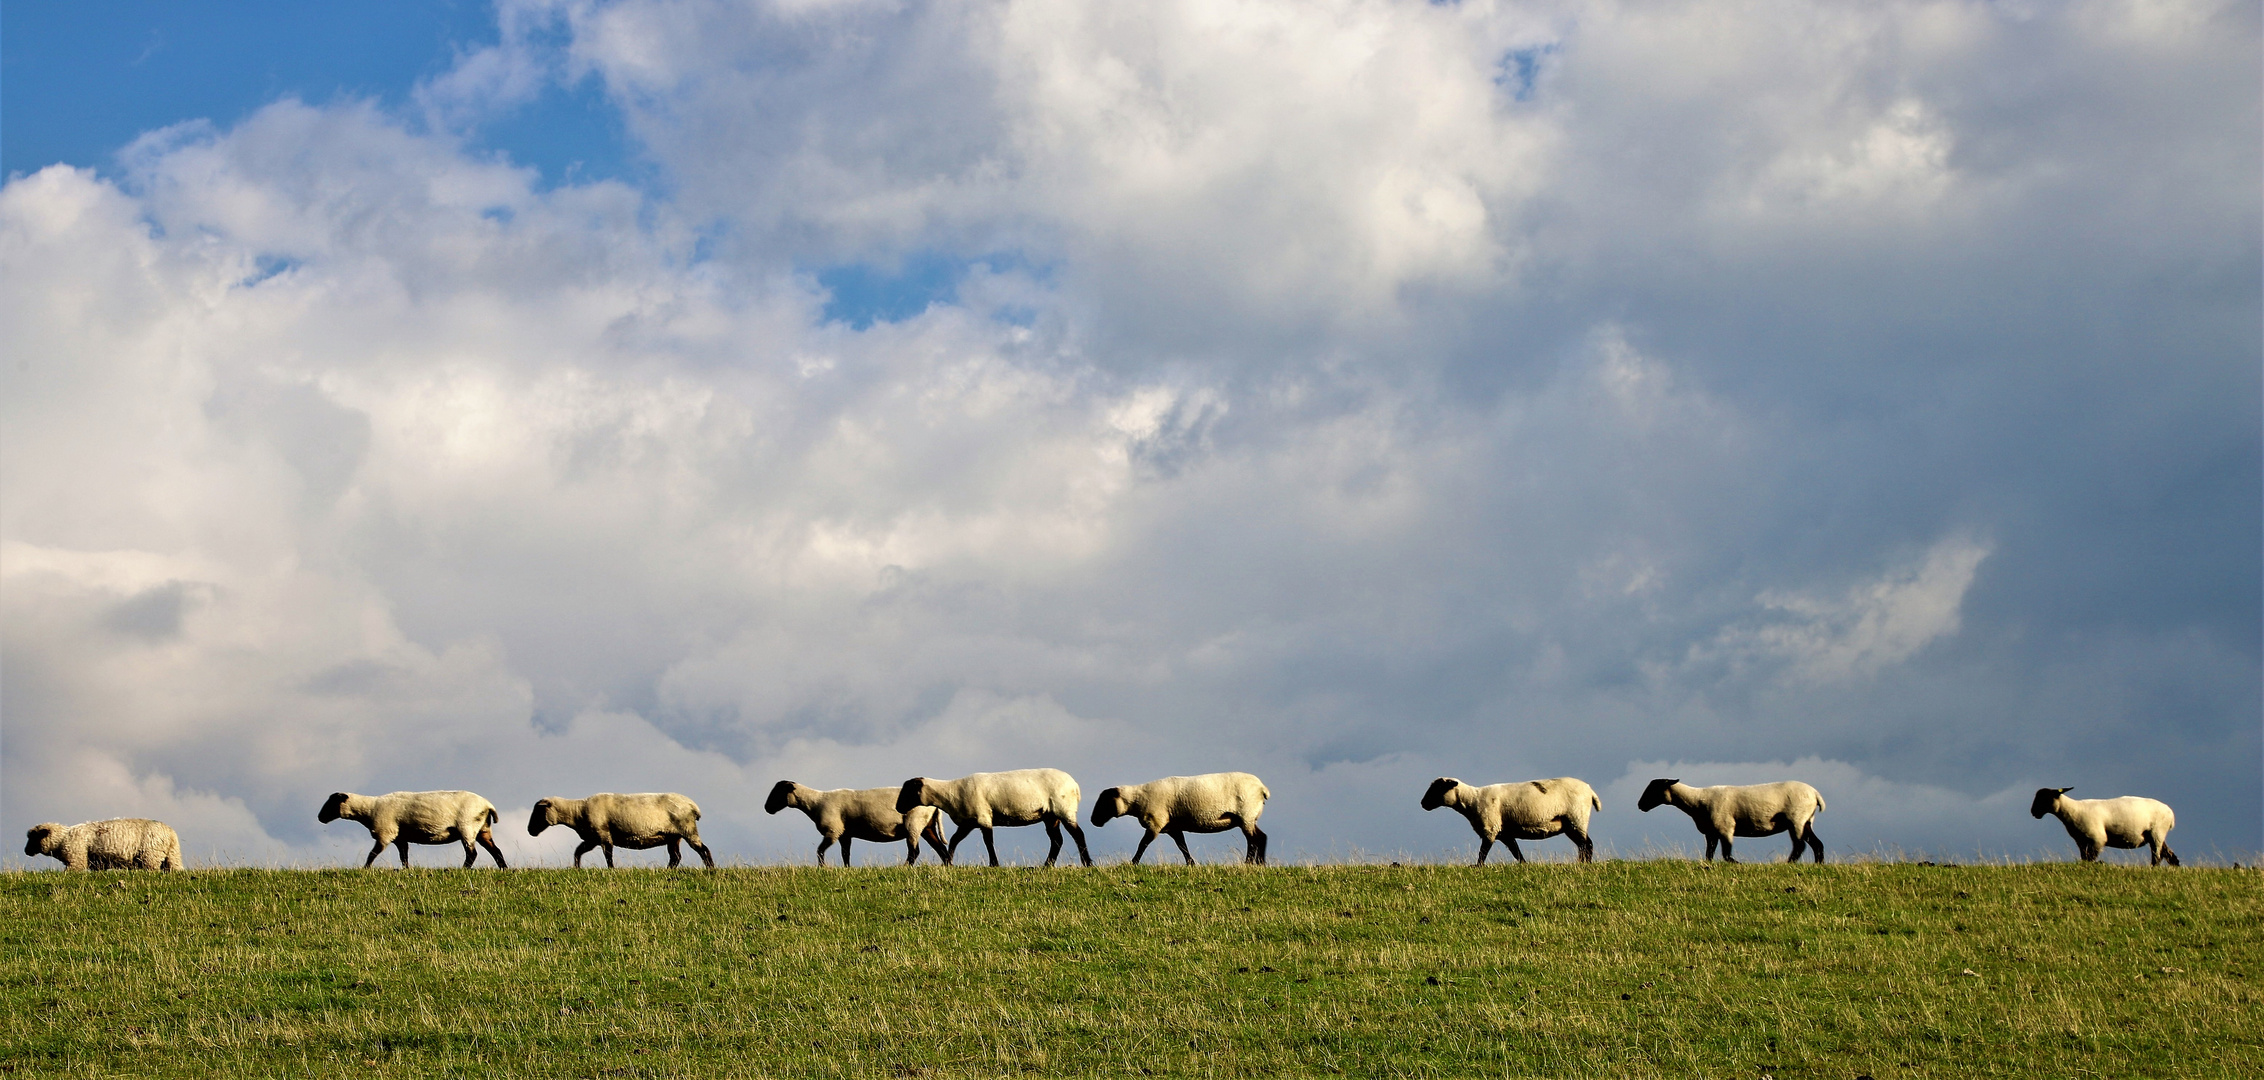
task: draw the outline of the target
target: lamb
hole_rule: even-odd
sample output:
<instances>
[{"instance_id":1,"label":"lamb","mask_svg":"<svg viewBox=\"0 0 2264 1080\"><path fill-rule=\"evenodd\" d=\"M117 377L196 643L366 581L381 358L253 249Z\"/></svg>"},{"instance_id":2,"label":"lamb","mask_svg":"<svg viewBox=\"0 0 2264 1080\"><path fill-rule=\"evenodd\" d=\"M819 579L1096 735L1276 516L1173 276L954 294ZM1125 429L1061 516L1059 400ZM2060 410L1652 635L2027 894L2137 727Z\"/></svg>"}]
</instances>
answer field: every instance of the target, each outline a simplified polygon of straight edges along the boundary
<instances>
[{"instance_id":1,"label":"lamb","mask_svg":"<svg viewBox=\"0 0 2264 1080\"><path fill-rule=\"evenodd\" d=\"M472 867L478 855L474 843L486 849L499 868L506 868L506 861L494 842L491 827L499 816L490 801L468 791L432 791L428 792L395 792L375 797L342 792L332 793L318 814L318 821L325 824L344 818L365 825L376 842L364 864L366 870L390 843L398 848L402 868L409 866L409 844L461 843L465 851L464 868Z\"/></svg>"},{"instance_id":2,"label":"lamb","mask_svg":"<svg viewBox=\"0 0 2264 1080\"><path fill-rule=\"evenodd\" d=\"M1476 863L1482 867L1494 842L1502 840L1519 863L1527 861L1516 841L1543 839L1563 834L1577 846L1579 862L1593 862L1593 845L1587 828L1591 812L1602 809L1600 800L1587 782L1569 777L1476 787L1451 777L1439 777L1433 781L1420 803L1425 811L1450 806L1464 815L1482 842Z\"/></svg>"},{"instance_id":3,"label":"lamb","mask_svg":"<svg viewBox=\"0 0 2264 1080\"><path fill-rule=\"evenodd\" d=\"M838 839L842 866L849 867L852 841L861 839L875 842L904 841L907 853L904 865L914 865L920 853L920 840L925 839L947 866L952 858L937 823L940 815L934 806L917 806L901 813L896 806L901 788L846 789L818 790L786 779L777 782L765 803L766 812L774 815L790 806L803 811L816 826L822 838L817 850L818 864L824 866L826 852Z\"/></svg>"},{"instance_id":4,"label":"lamb","mask_svg":"<svg viewBox=\"0 0 2264 1080\"><path fill-rule=\"evenodd\" d=\"M1825 802L1814 787L1794 780L1760 785L1691 788L1674 779L1654 779L1638 800L1638 809L1646 813L1660 805L1671 804L1688 814L1706 839L1706 860L1712 860L1717 843L1724 862L1736 862L1731 853L1732 837L1761 837L1789 831L1794 841L1790 862L1798 862L1805 846L1812 849L1815 863L1824 863L1824 850L1812 827L1813 817L1825 809Z\"/></svg>"},{"instance_id":5,"label":"lamb","mask_svg":"<svg viewBox=\"0 0 2264 1080\"><path fill-rule=\"evenodd\" d=\"M59 859L69 871L124 869L179 870L183 868L179 839L173 829L160 821L140 818L119 818L86 822L69 826L54 823L41 823L27 830L26 857L45 855Z\"/></svg>"},{"instance_id":6,"label":"lamb","mask_svg":"<svg viewBox=\"0 0 2264 1080\"><path fill-rule=\"evenodd\" d=\"M951 781L917 776L903 784L896 801L898 812L907 813L919 806L936 806L958 826L944 851L947 863L969 831L980 829L992 867L1000 866L993 839L993 827L1044 824L1051 844L1044 866L1053 867L1061 849L1063 827L1075 839L1083 866L1093 865L1078 819L1081 791L1076 781L1064 771L1049 768L974 774Z\"/></svg>"},{"instance_id":7,"label":"lamb","mask_svg":"<svg viewBox=\"0 0 2264 1080\"><path fill-rule=\"evenodd\" d=\"M545 798L535 802L526 831L536 837L554 824L569 827L583 840L574 853L574 866L580 868L582 857L593 848L602 848L608 868L614 867L614 847L642 850L665 845L669 854L668 867L675 868L682 862L680 844L690 844L710 870L716 865L708 848L699 839L697 822L701 815L698 806L688 797L672 793L615 794L599 793L583 799Z\"/></svg>"},{"instance_id":8,"label":"lamb","mask_svg":"<svg viewBox=\"0 0 2264 1080\"><path fill-rule=\"evenodd\" d=\"M2072 788L2040 788L2035 794L2031 808L2032 817L2040 819L2048 813L2057 816L2076 843L2082 861L2098 861L2104 847L2132 849L2143 846L2150 848L2152 865L2159 866L2166 859L2173 868L2181 865L2179 858L2167 845L2167 836L2175 826L2174 813L2168 805L2153 799L2129 796L2096 800L2076 800L2065 797Z\"/></svg>"},{"instance_id":9,"label":"lamb","mask_svg":"<svg viewBox=\"0 0 2264 1080\"><path fill-rule=\"evenodd\" d=\"M1257 776L1242 772L1223 772L1190 777L1172 776L1146 783L1105 788L1098 796L1089 820L1098 829L1117 816L1138 820L1146 828L1131 861L1135 866L1158 834L1172 837L1189 866L1196 864L1184 840L1184 832L1213 833L1239 828L1246 836L1245 863L1265 864L1268 836L1257 826L1270 792Z\"/></svg>"}]
</instances>

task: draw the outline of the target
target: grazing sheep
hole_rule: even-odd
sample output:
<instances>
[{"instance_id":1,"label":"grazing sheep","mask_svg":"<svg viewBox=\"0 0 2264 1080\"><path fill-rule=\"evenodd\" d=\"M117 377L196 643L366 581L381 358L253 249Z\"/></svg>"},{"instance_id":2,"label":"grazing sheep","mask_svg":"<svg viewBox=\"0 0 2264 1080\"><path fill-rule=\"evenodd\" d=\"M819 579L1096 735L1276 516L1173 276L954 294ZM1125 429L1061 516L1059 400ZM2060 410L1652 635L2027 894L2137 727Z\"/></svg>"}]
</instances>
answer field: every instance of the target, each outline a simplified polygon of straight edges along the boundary
<instances>
[{"instance_id":1,"label":"grazing sheep","mask_svg":"<svg viewBox=\"0 0 2264 1080\"><path fill-rule=\"evenodd\" d=\"M602 792L584 799L544 798L534 804L527 829L531 836L537 836L553 825L569 826L583 840L574 852L574 866L580 868L582 857L593 848L602 848L608 868L614 867L614 847L642 850L665 845L669 854L668 867L677 867L681 860L680 844L688 844L700 855L708 869L715 866L710 850L699 840L697 823L701 811L691 799L675 793L614 794Z\"/></svg>"},{"instance_id":2,"label":"grazing sheep","mask_svg":"<svg viewBox=\"0 0 2264 1080\"><path fill-rule=\"evenodd\" d=\"M1482 841L1476 864L1482 866L1494 842L1502 840L1519 863L1526 861L1517 840L1538 840L1563 834L1577 846L1579 862L1593 862L1593 845L1587 828L1591 813L1601 809L1600 800L1587 782L1568 777L1475 787L1449 776L1435 779L1420 802L1425 812L1448 806L1463 814Z\"/></svg>"},{"instance_id":3,"label":"grazing sheep","mask_svg":"<svg viewBox=\"0 0 2264 1080\"><path fill-rule=\"evenodd\" d=\"M2098 861L2103 848L2132 849L2143 846L2150 848L2152 859L2150 865L2159 865L2166 859L2173 868L2181 865L2177 855L2168 847L2167 836L2175 826L2174 813L2168 805L2153 799L2129 796L2096 800L2076 800L2065 797L2072 788L2041 788L2035 793L2031 809L2032 817L2040 819L2049 813L2058 817L2077 845L2082 861Z\"/></svg>"},{"instance_id":4,"label":"grazing sheep","mask_svg":"<svg viewBox=\"0 0 2264 1080\"><path fill-rule=\"evenodd\" d=\"M818 864L824 866L826 851L838 840L842 866L849 867L852 841L860 839L875 842L904 841L907 853L904 865L915 864L924 838L948 866L951 854L937 824L940 815L934 806L917 806L901 813L896 807L901 788L847 789L818 790L786 779L776 783L765 804L766 813L775 814L790 806L803 811L816 826L822 838L817 850Z\"/></svg>"},{"instance_id":5,"label":"grazing sheep","mask_svg":"<svg viewBox=\"0 0 2264 1080\"><path fill-rule=\"evenodd\" d=\"M474 842L488 851L499 868L507 867L503 855L494 843L491 826L498 818L491 802L468 791L433 791L429 792L396 792L374 797L341 792L332 793L318 814L318 821L325 824L344 818L365 825L376 842L363 866L368 869L389 844L397 846L402 867L409 866L409 844L461 843L465 853L463 867L470 868L478 858Z\"/></svg>"},{"instance_id":6,"label":"grazing sheep","mask_svg":"<svg viewBox=\"0 0 2264 1080\"><path fill-rule=\"evenodd\" d=\"M26 857L54 856L70 871L137 869L173 871L184 868L176 831L160 821L138 818L120 818L85 822L67 827L58 823L42 823L27 830Z\"/></svg>"},{"instance_id":7,"label":"grazing sheep","mask_svg":"<svg viewBox=\"0 0 2264 1080\"><path fill-rule=\"evenodd\" d=\"M1264 864L1268 840L1257 824L1271 793L1256 776L1242 772L1222 772L1191 777L1173 776L1145 783L1106 788L1098 796L1089 821L1098 829L1117 816L1138 820L1146 830L1131 861L1136 865L1158 834L1171 836L1190 867L1195 863L1183 837L1185 832L1214 833L1238 828L1247 836L1245 863Z\"/></svg>"},{"instance_id":8,"label":"grazing sheep","mask_svg":"<svg viewBox=\"0 0 2264 1080\"><path fill-rule=\"evenodd\" d=\"M1812 848L1815 863L1824 863L1824 848L1811 827L1814 816L1825 809L1825 802L1814 787L1794 780L1760 785L1691 788L1674 779L1654 779L1639 798L1638 809L1646 813L1660 805L1671 804L1688 814L1706 839L1706 860L1712 860L1717 843L1724 862L1736 862L1731 853L1732 837L1761 837L1789 831L1794 839L1790 861L1798 862L1805 847Z\"/></svg>"},{"instance_id":9,"label":"grazing sheep","mask_svg":"<svg viewBox=\"0 0 2264 1080\"><path fill-rule=\"evenodd\" d=\"M1063 827L1075 840L1083 866L1093 865L1078 819L1081 791L1070 774L1054 769L1030 769L996 773L976 773L951 781L917 776L902 785L895 806L905 814L920 806L937 806L958 825L945 850L947 863L969 831L980 829L992 867L1000 866L993 840L993 827L1044 824L1051 844L1044 866L1053 867L1061 849Z\"/></svg>"}]
</instances>

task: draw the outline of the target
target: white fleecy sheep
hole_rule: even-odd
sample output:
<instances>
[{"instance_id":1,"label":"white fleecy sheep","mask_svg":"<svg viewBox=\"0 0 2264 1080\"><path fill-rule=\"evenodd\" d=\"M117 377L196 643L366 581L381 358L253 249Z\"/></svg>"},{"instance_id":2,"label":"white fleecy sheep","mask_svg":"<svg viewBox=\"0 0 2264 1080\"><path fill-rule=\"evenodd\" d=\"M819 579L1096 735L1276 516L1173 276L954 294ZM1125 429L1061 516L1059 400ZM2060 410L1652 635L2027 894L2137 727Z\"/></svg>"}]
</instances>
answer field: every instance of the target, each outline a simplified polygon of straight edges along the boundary
<instances>
[{"instance_id":1,"label":"white fleecy sheep","mask_svg":"<svg viewBox=\"0 0 2264 1080\"><path fill-rule=\"evenodd\" d=\"M901 787L820 790L785 779L775 785L765 803L766 812L774 815L791 806L804 812L820 832L821 840L816 852L818 864L823 867L827 850L838 841L842 866L849 867L853 840L879 842L902 841L906 846L905 866L915 864L924 838L947 866L951 855L937 823L941 815L935 806L916 806L905 812L896 809Z\"/></svg>"},{"instance_id":2,"label":"white fleecy sheep","mask_svg":"<svg viewBox=\"0 0 2264 1080\"><path fill-rule=\"evenodd\" d=\"M917 776L901 786L895 807L906 814L918 806L935 806L957 825L946 847L947 861L970 831L980 829L992 867L1000 865L995 849L993 828L1044 824L1051 845L1044 866L1054 866L1062 846L1062 829L1066 829L1075 840L1083 866L1093 865L1077 816L1082 794L1076 780L1062 770L1043 768L991 773L976 773L950 781Z\"/></svg>"},{"instance_id":3,"label":"white fleecy sheep","mask_svg":"<svg viewBox=\"0 0 2264 1080\"><path fill-rule=\"evenodd\" d=\"M1638 809L1646 813L1660 805L1672 805L1688 814L1706 840L1706 860L1711 860L1718 844L1723 861L1732 863L1732 837L1762 837L1790 831L1794 848L1788 861L1798 862L1805 848L1812 849L1815 863L1824 863L1824 850L1812 827L1814 816L1825 809L1825 802L1813 786L1795 781L1743 786L1728 785L1692 788L1675 779L1654 779L1639 798Z\"/></svg>"},{"instance_id":4,"label":"white fleecy sheep","mask_svg":"<svg viewBox=\"0 0 2264 1080\"><path fill-rule=\"evenodd\" d=\"M550 797L539 800L533 805L527 830L531 836L538 836L551 826L564 826L573 830L583 842L574 851L574 866L579 869L583 856L594 848L602 848L607 867L614 868L614 847L641 850L665 846L669 854L668 867L675 868L682 862L680 845L688 844L699 854L708 869L715 866L710 850L699 839L697 823L701 815L697 804L688 797L673 793L648 793L630 794L600 793L581 799Z\"/></svg>"},{"instance_id":5,"label":"white fleecy sheep","mask_svg":"<svg viewBox=\"0 0 2264 1080\"><path fill-rule=\"evenodd\" d=\"M1449 806L1462 814L1482 841L1476 864L1482 866L1496 840L1504 842L1519 863L1527 860L1516 842L1565 835L1577 846L1579 862L1593 861L1593 847L1588 828L1591 813L1601 809L1600 800L1587 782L1569 777L1475 786L1451 777L1435 778L1420 803L1425 812Z\"/></svg>"},{"instance_id":6,"label":"white fleecy sheep","mask_svg":"<svg viewBox=\"0 0 2264 1080\"><path fill-rule=\"evenodd\" d=\"M426 792L393 792L379 797L340 792L332 793L318 814L318 821L325 824L344 818L364 825L376 842L363 866L368 869L389 844L397 847L403 868L409 865L409 844L461 844L465 853L463 867L470 868L478 858L475 843L486 849L500 869L508 865L494 841L491 827L498 815L491 802L469 791L430 791Z\"/></svg>"},{"instance_id":7,"label":"white fleecy sheep","mask_svg":"<svg viewBox=\"0 0 2264 1080\"><path fill-rule=\"evenodd\" d=\"M1131 861L1136 865L1157 835L1170 835L1190 867L1195 863L1184 838L1185 832L1214 833L1239 828L1246 836L1245 863L1265 864L1268 839L1258 824L1270 792L1257 776L1244 772L1225 772L1191 776L1173 776L1141 784L1110 787L1099 793L1089 821L1098 829L1117 816L1138 820L1145 830Z\"/></svg>"},{"instance_id":8,"label":"white fleecy sheep","mask_svg":"<svg viewBox=\"0 0 2264 1080\"><path fill-rule=\"evenodd\" d=\"M88 871L141 869L171 871L183 869L179 838L173 829L160 821L140 818L121 818L85 822L69 826L56 823L41 823L27 830L26 856L54 856L70 871Z\"/></svg>"},{"instance_id":9,"label":"white fleecy sheep","mask_svg":"<svg viewBox=\"0 0 2264 1080\"><path fill-rule=\"evenodd\" d=\"M2059 818L2078 848L2082 861L2098 861L2104 848L2132 849L2143 846L2150 848L2152 866L2167 860L2173 868L2182 864L2168 845L2167 836L2176 825L2172 808L2156 799L2130 796L2095 800L2078 800L2065 797L2072 788L2040 788L2032 799L2031 816L2040 819L2049 813Z\"/></svg>"}]
</instances>

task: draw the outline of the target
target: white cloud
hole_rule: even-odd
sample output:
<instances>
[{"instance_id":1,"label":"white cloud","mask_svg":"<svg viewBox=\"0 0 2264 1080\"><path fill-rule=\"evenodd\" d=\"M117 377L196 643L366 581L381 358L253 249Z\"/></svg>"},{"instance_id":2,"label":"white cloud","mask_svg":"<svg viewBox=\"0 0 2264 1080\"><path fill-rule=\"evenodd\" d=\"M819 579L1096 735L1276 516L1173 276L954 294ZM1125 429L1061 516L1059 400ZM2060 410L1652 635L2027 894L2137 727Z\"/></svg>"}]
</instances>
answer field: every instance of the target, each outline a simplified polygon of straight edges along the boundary
<instances>
[{"instance_id":1,"label":"white cloud","mask_svg":"<svg viewBox=\"0 0 2264 1080\"><path fill-rule=\"evenodd\" d=\"M1428 776L1606 775L1631 761L1815 757L1838 790L1988 801L2011 775L2191 793L2180 821L2230 847L2252 842L2255 653L2255 533L2255 227L2254 100L2252 11L2136 26L1966 4L1549 6L1251 2L1219 6L512 4L502 45L426 86L430 136L368 104L277 104L228 129L185 123L137 142L122 180L51 168L0 189L0 659L7 663L5 809L11 820L157 811L194 824L190 848L351 861L364 842L311 821L329 790L475 786L518 817L541 794L682 788L703 802L722 853L806 853L805 824L758 813L770 780L865 786L931 773L1056 763L1095 787L1168 773L1251 767L1275 788L1276 851L1433 850L1463 835L1412 806ZM668 182L541 185L533 171L463 149L479 119L523 101L538 78L599 78ZM898 322L827 322L819 270L923 254L971 267L953 294ZM1897 819L1880 809L1854 842L1952 848L1969 836L1957 815Z\"/></svg>"}]
</instances>

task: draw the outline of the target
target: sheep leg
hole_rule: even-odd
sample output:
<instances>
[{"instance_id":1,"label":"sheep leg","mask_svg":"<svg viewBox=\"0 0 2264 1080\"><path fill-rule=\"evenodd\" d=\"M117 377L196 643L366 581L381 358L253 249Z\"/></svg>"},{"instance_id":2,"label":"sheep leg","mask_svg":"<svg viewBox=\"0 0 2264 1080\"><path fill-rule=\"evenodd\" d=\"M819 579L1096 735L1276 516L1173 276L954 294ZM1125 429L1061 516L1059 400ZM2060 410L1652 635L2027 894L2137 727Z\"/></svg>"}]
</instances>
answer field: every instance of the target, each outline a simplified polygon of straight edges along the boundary
<instances>
[{"instance_id":1,"label":"sheep leg","mask_svg":"<svg viewBox=\"0 0 2264 1080\"><path fill-rule=\"evenodd\" d=\"M691 846L702 858L706 868L712 869L715 865L710 849L699 840L687 838L685 842Z\"/></svg>"},{"instance_id":2,"label":"sheep leg","mask_svg":"<svg viewBox=\"0 0 2264 1080\"><path fill-rule=\"evenodd\" d=\"M931 817L926 827L921 834L936 851L945 866L950 865L950 854L948 848L936 819ZM913 857L907 859L908 866L917 858L917 840L913 842L914 852Z\"/></svg>"},{"instance_id":3,"label":"sheep leg","mask_svg":"<svg viewBox=\"0 0 2264 1080\"><path fill-rule=\"evenodd\" d=\"M577 869L581 868L582 860L585 855L599 846L598 841L591 839L585 841L577 847L574 853L574 867Z\"/></svg>"},{"instance_id":4,"label":"sheep leg","mask_svg":"<svg viewBox=\"0 0 2264 1080\"><path fill-rule=\"evenodd\" d=\"M979 828L989 859L989 865L994 868L1001 865L995 850L994 835L993 827L982 824ZM1059 842L1057 838L1054 846L1058 850ZM1051 864L1050 858L1047 865Z\"/></svg>"},{"instance_id":5,"label":"sheep leg","mask_svg":"<svg viewBox=\"0 0 2264 1080\"><path fill-rule=\"evenodd\" d=\"M404 870L409 868L409 844L406 839L394 841L399 855L401 866Z\"/></svg>"},{"instance_id":6,"label":"sheep leg","mask_svg":"<svg viewBox=\"0 0 2264 1080\"><path fill-rule=\"evenodd\" d=\"M918 833L908 831L906 836L907 856L903 865L910 866L916 863L920 850L920 842L921 838Z\"/></svg>"},{"instance_id":7,"label":"sheep leg","mask_svg":"<svg viewBox=\"0 0 2264 1080\"><path fill-rule=\"evenodd\" d=\"M1132 861L1132 865L1138 865L1141 858L1152 842L1160 833L1155 830L1151 829L1146 831L1136 848Z\"/></svg>"},{"instance_id":8,"label":"sheep leg","mask_svg":"<svg viewBox=\"0 0 2264 1080\"><path fill-rule=\"evenodd\" d=\"M389 846L387 841L379 838L365 860L364 869L368 869L374 864L374 860ZM68 859L65 863L68 867Z\"/></svg>"},{"instance_id":9,"label":"sheep leg","mask_svg":"<svg viewBox=\"0 0 2264 1080\"><path fill-rule=\"evenodd\" d=\"M1246 864L1266 865L1267 835L1253 826L1249 831L1245 860Z\"/></svg>"},{"instance_id":10,"label":"sheep leg","mask_svg":"<svg viewBox=\"0 0 2264 1080\"><path fill-rule=\"evenodd\" d=\"M1825 862L1824 849L1820 840L1814 833L1812 822L1805 826L1803 832L1807 843L1812 850L1813 862L1820 865Z\"/></svg>"},{"instance_id":11,"label":"sheep leg","mask_svg":"<svg viewBox=\"0 0 2264 1080\"><path fill-rule=\"evenodd\" d=\"M508 867L504 857L495 843L491 828L483 827L477 835L477 839L480 845L486 849L499 869Z\"/></svg>"},{"instance_id":12,"label":"sheep leg","mask_svg":"<svg viewBox=\"0 0 2264 1080\"><path fill-rule=\"evenodd\" d=\"M1578 861L1584 863L1593 862L1593 845L1591 837L1579 827L1568 822L1563 832L1575 845L1578 850Z\"/></svg>"},{"instance_id":13,"label":"sheep leg","mask_svg":"<svg viewBox=\"0 0 2264 1080\"><path fill-rule=\"evenodd\" d=\"M464 850L464 860L462 867L467 869L473 867L477 859L478 848L471 837L464 837L461 842Z\"/></svg>"},{"instance_id":14,"label":"sheep leg","mask_svg":"<svg viewBox=\"0 0 2264 1080\"><path fill-rule=\"evenodd\" d=\"M668 868L677 868L681 862L680 839L672 837L667 840L666 845L669 855ZM846 856L846 845L844 845L844 853Z\"/></svg>"},{"instance_id":15,"label":"sheep leg","mask_svg":"<svg viewBox=\"0 0 2264 1080\"><path fill-rule=\"evenodd\" d=\"M848 868L851 864L850 856L853 837L844 835L840 842L840 854L843 868Z\"/></svg>"},{"instance_id":16,"label":"sheep leg","mask_svg":"<svg viewBox=\"0 0 2264 1080\"><path fill-rule=\"evenodd\" d=\"M1048 818L1043 823L1050 842L1048 855L1043 865L1049 868L1054 866L1063 844L1061 829L1058 819Z\"/></svg>"},{"instance_id":17,"label":"sheep leg","mask_svg":"<svg viewBox=\"0 0 2264 1080\"><path fill-rule=\"evenodd\" d=\"M970 821L959 825L950 838L944 850L943 857L945 865L952 865L956 850L967 836L978 827L974 822Z\"/></svg>"},{"instance_id":18,"label":"sheep leg","mask_svg":"<svg viewBox=\"0 0 2264 1080\"><path fill-rule=\"evenodd\" d=\"M1721 859L1726 863L1733 863L1737 862L1732 854L1732 838L1727 832L1719 837Z\"/></svg>"},{"instance_id":19,"label":"sheep leg","mask_svg":"<svg viewBox=\"0 0 2264 1080\"><path fill-rule=\"evenodd\" d=\"M1806 839L1803 830L1789 830L1792 842L1792 850L1786 862L1790 863L1797 863L1806 851Z\"/></svg>"},{"instance_id":20,"label":"sheep leg","mask_svg":"<svg viewBox=\"0 0 2264 1080\"><path fill-rule=\"evenodd\" d=\"M1093 862L1082 830L1073 817L1064 820L1063 824L1076 844L1082 865L1088 867L1092 866Z\"/></svg>"},{"instance_id":21,"label":"sheep leg","mask_svg":"<svg viewBox=\"0 0 2264 1080\"><path fill-rule=\"evenodd\" d=\"M1483 866L1495 841L1492 837L1481 837L1481 847L1478 856L1476 865Z\"/></svg>"},{"instance_id":22,"label":"sheep leg","mask_svg":"<svg viewBox=\"0 0 2264 1080\"><path fill-rule=\"evenodd\" d=\"M1524 863L1528 860L1522 853L1515 837L1505 837L1503 841L1509 851L1518 863Z\"/></svg>"},{"instance_id":23,"label":"sheep leg","mask_svg":"<svg viewBox=\"0 0 2264 1080\"><path fill-rule=\"evenodd\" d=\"M600 845L608 868L612 870L616 866L614 858L614 845L607 843L601 841Z\"/></svg>"},{"instance_id":24,"label":"sheep leg","mask_svg":"<svg viewBox=\"0 0 2264 1080\"><path fill-rule=\"evenodd\" d=\"M826 852L834 845L834 837L821 835L821 842L816 851L818 866L824 866Z\"/></svg>"},{"instance_id":25,"label":"sheep leg","mask_svg":"<svg viewBox=\"0 0 2264 1080\"><path fill-rule=\"evenodd\" d=\"M1718 840L1715 836L1709 834L1705 836L1706 841L1704 857L1705 861L1712 861L1715 856Z\"/></svg>"},{"instance_id":26,"label":"sheep leg","mask_svg":"<svg viewBox=\"0 0 2264 1080\"><path fill-rule=\"evenodd\" d=\"M1185 841L1183 832L1174 829L1168 834L1174 840L1182 854L1187 866L1194 866L1195 862Z\"/></svg>"}]
</instances>

